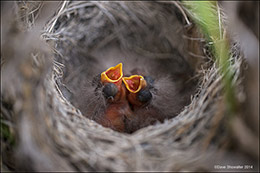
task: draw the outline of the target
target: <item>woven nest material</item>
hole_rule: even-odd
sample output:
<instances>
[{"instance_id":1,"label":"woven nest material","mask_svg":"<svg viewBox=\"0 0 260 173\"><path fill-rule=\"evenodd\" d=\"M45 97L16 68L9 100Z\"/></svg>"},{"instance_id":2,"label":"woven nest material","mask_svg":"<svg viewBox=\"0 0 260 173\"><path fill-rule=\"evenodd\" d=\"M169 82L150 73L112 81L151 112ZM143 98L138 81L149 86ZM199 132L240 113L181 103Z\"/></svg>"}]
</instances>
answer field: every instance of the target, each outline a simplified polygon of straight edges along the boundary
<instances>
[{"instance_id":1,"label":"woven nest material","mask_svg":"<svg viewBox=\"0 0 260 173\"><path fill-rule=\"evenodd\" d=\"M10 22L10 27L18 28L4 31L11 39L3 43L7 51L2 71L3 75L2 110L3 114L15 125L16 147L11 156L15 162L15 170L57 171L157 171L181 171L188 170L193 171L214 170L214 165L229 164L235 165L248 163L250 159L232 148L234 142L227 127L228 115L223 93L222 76L209 51L206 42L186 13L181 3L173 2L167 3L157 2L64 2L54 7L56 12L49 21L39 15L43 13L48 14L47 7L40 13L43 3L36 3L18 4L18 15L23 16L21 23ZM91 100L83 100L88 93L88 82L97 74L114 65L121 60L126 68L136 65L145 66L148 61L152 68L165 69L158 72L175 80L177 88L182 88L181 92L175 93L176 101L172 102L173 106L167 109L172 115L163 122L141 128L131 134L120 133L100 125L89 118L84 106ZM231 69L234 73L233 82L237 99L241 99L243 93L241 85L242 76L241 71L243 61L237 44L233 44L231 51ZM38 28L37 22L46 25L41 37L47 42L49 47L39 41L39 37L33 32L33 24ZM18 27L23 27L25 31L21 32ZM135 63L137 58L139 63Z\"/></svg>"}]
</instances>

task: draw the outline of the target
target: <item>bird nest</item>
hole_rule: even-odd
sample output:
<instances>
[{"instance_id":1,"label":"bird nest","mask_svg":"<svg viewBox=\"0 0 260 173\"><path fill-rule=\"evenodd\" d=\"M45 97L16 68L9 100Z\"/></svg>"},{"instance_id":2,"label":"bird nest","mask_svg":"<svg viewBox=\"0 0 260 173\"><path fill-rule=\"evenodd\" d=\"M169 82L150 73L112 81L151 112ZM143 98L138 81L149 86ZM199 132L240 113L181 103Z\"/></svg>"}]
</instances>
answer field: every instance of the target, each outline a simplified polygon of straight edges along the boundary
<instances>
[{"instance_id":1,"label":"bird nest","mask_svg":"<svg viewBox=\"0 0 260 173\"><path fill-rule=\"evenodd\" d=\"M9 22L13 30L4 30L11 39L4 42L7 52L4 56L3 74L2 111L6 119L10 120L15 128L16 147L12 155L14 170L56 171L60 170L101 171L152 171L214 170L214 165L234 160L234 155L229 152L233 142L227 126L228 114L224 99L222 79L223 75L219 71L207 43L180 2L82 2L74 1L51 5L50 9L42 8L42 3L18 3L18 15L22 22ZM150 124L140 125L131 133L121 133L109 128L104 127L96 122L88 112L89 105L97 110L104 104L93 95L90 84L94 76L121 62L126 73L136 68L144 69L145 73L154 76L157 88L160 92L153 99L161 112L159 116L163 117L163 121ZM241 68L242 60L238 45L234 43L231 50L230 67L234 74L232 83L236 89L235 94L239 98L242 92L241 85ZM46 41L48 46L40 42L39 38L32 28L37 26L37 20L45 26L41 36ZM48 21L42 16L55 6L56 13ZM236 157L236 161L240 162L244 158Z\"/></svg>"}]
</instances>

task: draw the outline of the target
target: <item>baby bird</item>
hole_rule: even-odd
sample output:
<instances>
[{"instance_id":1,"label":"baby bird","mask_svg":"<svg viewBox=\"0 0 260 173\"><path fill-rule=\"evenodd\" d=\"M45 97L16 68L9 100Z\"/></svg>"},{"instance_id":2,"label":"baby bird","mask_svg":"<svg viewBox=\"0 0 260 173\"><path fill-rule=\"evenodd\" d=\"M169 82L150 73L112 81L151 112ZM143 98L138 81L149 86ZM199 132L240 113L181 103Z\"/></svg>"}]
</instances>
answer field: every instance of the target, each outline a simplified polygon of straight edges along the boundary
<instances>
[{"instance_id":1,"label":"baby bird","mask_svg":"<svg viewBox=\"0 0 260 173\"><path fill-rule=\"evenodd\" d=\"M128 91L127 95L127 99L132 108L132 110L135 110L139 108L139 107L141 108L146 104L152 99L152 95L150 91L149 92L150 86L146 81L143 76L139 75L133 75L129 77L123 77L123 81Z\"/></svg>"},{"instance_id":2,"label":"baby bird","mask_svg":"<svg viewBox=\"0 0 260 173\"><path fill-rule=\"evenodd\" d=\"M105 98L106 98L107 106L102 117L97 120L97 122L104 126L120 132L125 132L125 128L124 119L127 117L131 117L132 113L129 106L128 102L126 99L126 90L122 82L123 75L122 64L122 62L114 67L112 67L102 73L101 72L100 81L103 86L103 90L102 91Z\"/></svg>"},{"instance_id":3,"label":"baby bird","mask_svg":"<svg viewBox=\"0 0 260 173\"><path fill-rule=\"evenodd\" d=\"M134 116L132 116L125 121L126 131L127 133L131 133L145 126L153 124L158 121L163 121L163 116L160 116L159 112L155 107L151 106L151 102L153 98L153 94L151 93L154 88L153 86L154 82L153 78L149 76L144 77L140 75L133 75L129 77L123 77L123 81L128 91L127 95L127 99L132 109Z\"/></svg>"}]
</instances>

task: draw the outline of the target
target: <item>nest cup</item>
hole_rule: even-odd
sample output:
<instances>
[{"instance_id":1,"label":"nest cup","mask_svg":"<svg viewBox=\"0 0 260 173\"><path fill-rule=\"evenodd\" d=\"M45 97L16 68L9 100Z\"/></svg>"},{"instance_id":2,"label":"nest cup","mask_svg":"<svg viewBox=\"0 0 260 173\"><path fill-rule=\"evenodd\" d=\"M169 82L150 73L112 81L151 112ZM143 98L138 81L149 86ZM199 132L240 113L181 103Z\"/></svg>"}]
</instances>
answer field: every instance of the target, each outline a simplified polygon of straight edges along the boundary
<instances>
[{"instance_id":1,"label":"nest cup","mask_svg":"<svg viewBox=\"0 0 260 173\"><path fill-rule=\"evenodd\" d=\"M217 153L226 149L229 141L224 125L226 108L223 104L223 97L221 77L203 38L195 24L188 19L181 4L176 2L80 2L64 2L59 5L54 16L47 23L42 37L53 46L54 58L51 65L47 63L28 67L32 69L45 69L45 75L40 75L35 77L38 82L35 89L34 108L23 110L25 114L15 120L18 128L17 133L21 140L16 157L18 168L28 170L69 170L92 171L139 171L143 170L150 171L212 170L216 160L221 161ZM165 107L165 111L172 116L166 117L164 122L152 125L148 124L131 134L119 133L96 123L88 113L87 106L91 101L95 107L95 100L85 100L89 97L92 79L97 75L120 62L123 62L126 73L136 68L144 69L157 79L164 78L175 82L175 94L176 100ZM235 44L231 50L233 63L231 67L235 72L234 85L239 86L241 62L239 51ZM165 87L165 91L172 92L166 89L167 83L162 83L161 88ZM35 117L33 113L38 113ZM29 134L30 138L25 138ZM22 109L18 107L14 109Z\"/></svg>"},{"instance_id":2,"label":"nest cup","mask_svg":"<svg viewBox=\"0 0 260 173\"><path fill-rule=\"evenodd\" d=\"M58 18L54 26L53 33L59 33L60 40L56 42L57 44L56 49L60 54L56 56L55 61L64 65L62 77L56 80L64 97L80 110L84 116L93 120L99 120L106 107L106 102L102 93L93 86L93 79L99 76L101 72L119 63L123 62L123 67L124 75L135 75L152 76L155 80L155 86L158 91L158 95L154 94L151 105L158 106L160 111L157 116L162 121L176 116L190 102L190 98L196 87L196 83L194 79L195 72L194 65L189 62L190 57L188 47L186 46L187 42L183 37L185 31L180 13L173 4L141 3L111 3L106 2L100 3L87 4L86 7L77 8L76 10L69 10ZM132 126L139 126L132 129L132 132L149 125L152 120L151 112L146 114L141 123L137 123L138 119ZM157 12L151 12L151 8L155 8ZM136 118L141 117L137 112ZM70 17L64 14L70 14Z\"/></svg>"}]
</instances>

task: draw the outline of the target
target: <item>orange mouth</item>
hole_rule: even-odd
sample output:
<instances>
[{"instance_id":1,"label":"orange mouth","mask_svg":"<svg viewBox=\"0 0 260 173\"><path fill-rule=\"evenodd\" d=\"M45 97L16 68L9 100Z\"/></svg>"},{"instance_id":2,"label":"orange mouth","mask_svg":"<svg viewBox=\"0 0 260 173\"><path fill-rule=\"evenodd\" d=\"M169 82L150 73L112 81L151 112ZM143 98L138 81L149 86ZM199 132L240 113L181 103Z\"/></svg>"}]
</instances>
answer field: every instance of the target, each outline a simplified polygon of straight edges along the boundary
<instances>
[{"instance_id":1,"label":"orange mouth","mask_svg":"<svg viewBox=\"0 0 260 173\"><path fill-rule=\"evenodd\" d=\"M120 63L114 67L111 67L102 73L101 74L101 81L104 85L104 83L110 83L108 82L115 83L119 82L122 77L123 77L122 64L123 63Z\"/></svg>"},{"instance_id":2,"label":"orange mouth","mask_svg":"<svg viewBox=\"0 0 260 173\"><path fill-rule=\"evenodd\" d=\"M129 92L130 91L132 93L136 93L140 91L142 88L146 87L147 84L143 77L144 76L138 75L133 75L129 77L123 77L123 81L125 85Z\"/></svg>"}]
</instances>

